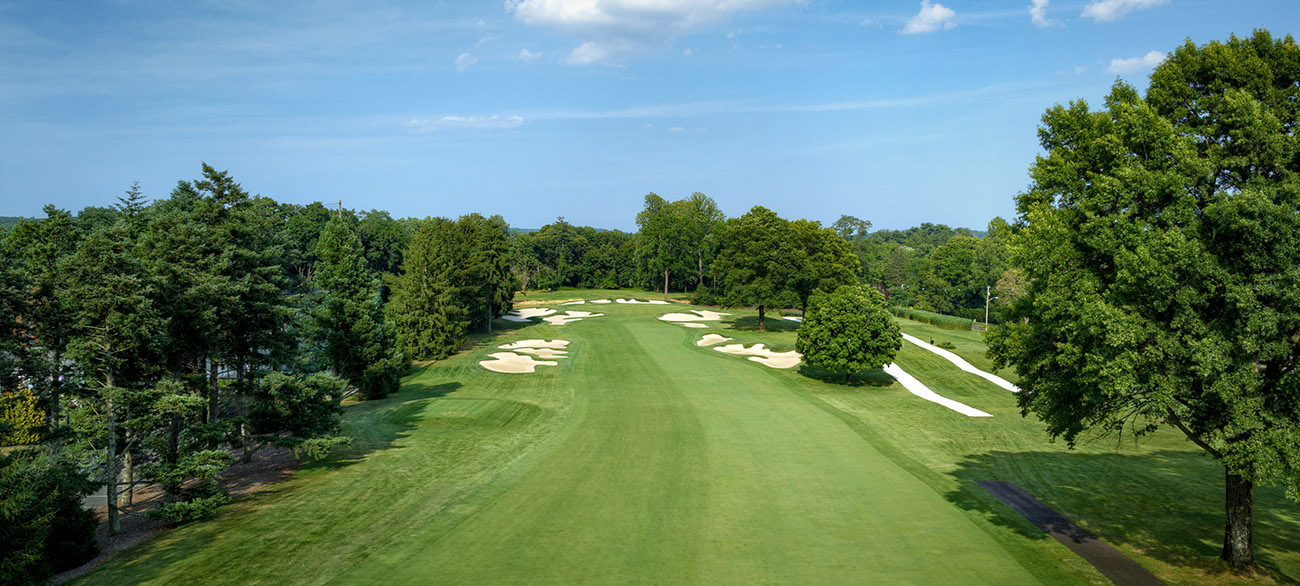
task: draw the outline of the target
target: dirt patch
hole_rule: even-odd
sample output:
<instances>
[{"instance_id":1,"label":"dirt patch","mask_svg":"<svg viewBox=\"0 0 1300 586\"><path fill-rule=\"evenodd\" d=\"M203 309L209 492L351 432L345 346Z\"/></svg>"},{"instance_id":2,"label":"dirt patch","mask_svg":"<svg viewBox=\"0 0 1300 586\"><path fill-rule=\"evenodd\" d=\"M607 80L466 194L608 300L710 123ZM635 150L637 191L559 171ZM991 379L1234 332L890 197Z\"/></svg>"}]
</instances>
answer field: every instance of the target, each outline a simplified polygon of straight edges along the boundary
<instances>
[{"instance_id":1,"label":"dirt patch","mask_svg":"<svg viewBox=\"0 0 1300 586\"><path fill-rule=\"evenodd\" d=\"M151 519L129 515L120 515L121 531L115 536L108 535L106 506L95 510L99 523L95 535L101 551L98 556L80 567L55 575L48 584L58 585L78 577L98 567L118 553L154 538L170 530L174 526ZM274 483L289 478L302 464L287 448L268 447L255 454L250 462L234 464L221 475L219 485L227 490L236 499L253 493ZM131 511L144 512L161 506L162 490L156 485L147 485L136 490Z\"/></svg>"}]
</instances>

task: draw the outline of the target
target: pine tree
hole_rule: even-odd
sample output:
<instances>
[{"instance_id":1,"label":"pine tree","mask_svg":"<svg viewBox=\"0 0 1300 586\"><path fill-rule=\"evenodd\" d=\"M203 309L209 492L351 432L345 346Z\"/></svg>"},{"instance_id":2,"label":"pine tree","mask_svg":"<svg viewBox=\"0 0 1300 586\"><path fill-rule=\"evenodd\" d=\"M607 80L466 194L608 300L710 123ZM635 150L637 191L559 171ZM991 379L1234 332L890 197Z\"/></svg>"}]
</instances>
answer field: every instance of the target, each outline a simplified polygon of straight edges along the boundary
<instances>
[{"instance_id":1,"label":"pine tree","mask_svg":"<svg viewBox=\"0 0 1300 586\"><path fill-rule=\"evenodd\" d=\"M334 219L326 226L317 245L318 262L314 279L323 296L315 318L318 336L323 343L325 353L337 374L354 386L363 397L369 399L381 398L397 389L406 360L395 349L392 334L383 319L382 307L379 302L377 281L367 272L359 238L355 231L340 219Z\"/></svg>"}]
</instances>

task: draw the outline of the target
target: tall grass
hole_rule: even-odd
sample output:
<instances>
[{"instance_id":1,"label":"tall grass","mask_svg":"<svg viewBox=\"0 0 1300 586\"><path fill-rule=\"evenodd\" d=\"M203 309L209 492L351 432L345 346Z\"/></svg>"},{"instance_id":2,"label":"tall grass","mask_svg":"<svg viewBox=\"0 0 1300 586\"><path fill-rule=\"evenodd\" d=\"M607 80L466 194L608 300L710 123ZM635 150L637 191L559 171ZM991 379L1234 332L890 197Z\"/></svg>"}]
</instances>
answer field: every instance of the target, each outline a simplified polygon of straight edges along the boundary
<instances>
[{"instance_id":1,"label":"tall grass","mask_svg":"<svg viewBox=\"0 0 1300 586\"><path fill-rule=\"evenodd\" d=\"M967 331L972 329L973 320L966 318L948 315L923 310L894 306L890 310L897 316L933 325L946 329Z\"/></svg>"}]
</instances>

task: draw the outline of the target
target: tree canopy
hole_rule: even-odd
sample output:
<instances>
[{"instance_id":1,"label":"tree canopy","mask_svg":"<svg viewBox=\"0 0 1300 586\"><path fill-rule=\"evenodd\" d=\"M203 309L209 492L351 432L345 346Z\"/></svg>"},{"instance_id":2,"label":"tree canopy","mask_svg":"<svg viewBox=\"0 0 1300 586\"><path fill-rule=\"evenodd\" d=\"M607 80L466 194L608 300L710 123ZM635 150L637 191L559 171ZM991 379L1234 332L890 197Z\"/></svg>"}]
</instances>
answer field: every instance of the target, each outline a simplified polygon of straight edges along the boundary
<instances>
[{"instance_id":1,"label":"tree canopy","mask_svg":"<svg viewBox=\"0 0 1300 586\"><path fill-rule=\"evenodd\" d=\"M811 304L797 333L796 348L807 364L843 373L847 383L853 373L879 368L892 361L902 343L901 333L888 308L882 294L874 288L858 286L842 286L831 293L818 293L812 297Z\"/></svg>"},{"instance_id":2,"label":"tree canopy","mask_svg":"<svg viewBox=\"0 0 1300 586\"><path fill-rule=\"evenodd\" d=\"M1147 431L1158 425L1173 426L1225 466L1228 509L1222 559L1240 567L1254 564L1251 530L1252 489L1256 482L1278 483L1300 499L1300 306L1300 139L1296 134L1300 99L1300 51L1292 38L1275 39L1263 30L1248 38L1179 47L1153 74L1145 100L1133 87L1117 81L1100 111L1079 100L1047 111L1039 135L1046 154L1031 167L1032 187L1017 198L1019 230L1011 237L1012 263L1023 272L1028 291L1011 305L1009 326L990 335L990 352L999 365L1014 365L1026 391L1018 397L1023 411L1042 418L1050 434L1073 444L1088 429Z\"/></svg>"}]
</instances>

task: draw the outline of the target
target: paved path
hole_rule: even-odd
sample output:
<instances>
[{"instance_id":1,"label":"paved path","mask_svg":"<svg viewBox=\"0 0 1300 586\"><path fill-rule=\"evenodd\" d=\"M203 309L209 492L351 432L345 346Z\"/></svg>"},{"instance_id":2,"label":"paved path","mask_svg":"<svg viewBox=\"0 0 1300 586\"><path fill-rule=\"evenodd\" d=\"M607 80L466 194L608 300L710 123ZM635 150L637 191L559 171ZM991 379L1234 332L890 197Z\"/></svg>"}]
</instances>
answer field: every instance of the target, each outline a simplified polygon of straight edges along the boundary
<instances>
[{"instance_id":1,"label":"paved path","mask_svg":"<svg viewBox=\"0 0 1300 586\"><path fill-rule=\"evenodd\" d=\"M1135 561L1085 531L1014 484L996 481L977 482L1046 533L1090 563L1117 586L1160 586L1164 583Z\"/></svg>"}]
</instances>

